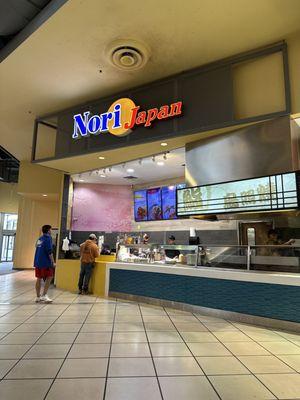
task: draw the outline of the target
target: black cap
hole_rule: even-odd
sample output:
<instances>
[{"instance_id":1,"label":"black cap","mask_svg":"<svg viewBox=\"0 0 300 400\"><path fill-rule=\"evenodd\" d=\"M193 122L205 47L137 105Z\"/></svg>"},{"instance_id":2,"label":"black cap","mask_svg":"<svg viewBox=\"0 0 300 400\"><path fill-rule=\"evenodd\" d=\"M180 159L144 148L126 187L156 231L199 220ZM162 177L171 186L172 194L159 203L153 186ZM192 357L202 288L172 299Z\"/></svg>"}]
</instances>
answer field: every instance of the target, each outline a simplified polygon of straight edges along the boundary
<instances>
[{"instance_id":1,"label":"black cap","mask_svg":"<svg viewBox=\"0 0 300 400\"><path fill-rule=\"evenodd\" d=\"M174 235L170 235L169 238L169 240L171 240L175 241L175 236Z\"/></svg>"}]
</instances>

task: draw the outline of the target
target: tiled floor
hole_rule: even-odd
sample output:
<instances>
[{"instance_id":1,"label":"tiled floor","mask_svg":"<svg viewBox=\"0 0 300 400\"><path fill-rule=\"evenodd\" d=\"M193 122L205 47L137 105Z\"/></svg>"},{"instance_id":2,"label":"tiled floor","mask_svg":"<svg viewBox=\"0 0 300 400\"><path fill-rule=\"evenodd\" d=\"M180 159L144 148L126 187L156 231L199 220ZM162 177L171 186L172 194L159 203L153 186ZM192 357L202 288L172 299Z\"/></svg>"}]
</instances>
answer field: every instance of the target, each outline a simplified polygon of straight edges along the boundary
<instances>
[{"instance_id":1,"label":"tiled floor","mask_svg":"<svg viewBox=\"0 0 300 400\"><path fill-rule=\"evenodd\" d=\"M11 262L0 262L0 275L3 275L13 273L17 271L13 270L13 263Z\"/></svg>"},{"instance_id":2,"label":"tiled floor","mask_svg":"<svg viewBox=\"0 0 300 400\"><path fill-rule=\"evenodd\" d=\"M0 400L60 400L65 398L86 400L160 400L221 400L300 399L300 335L268 329L170 309L122 301L117 299L105 299L77 295L52 289L50 294L55 300L52 305L34 304L33 275L32 271L0 276Z\"/></svg>"}]
</instances>

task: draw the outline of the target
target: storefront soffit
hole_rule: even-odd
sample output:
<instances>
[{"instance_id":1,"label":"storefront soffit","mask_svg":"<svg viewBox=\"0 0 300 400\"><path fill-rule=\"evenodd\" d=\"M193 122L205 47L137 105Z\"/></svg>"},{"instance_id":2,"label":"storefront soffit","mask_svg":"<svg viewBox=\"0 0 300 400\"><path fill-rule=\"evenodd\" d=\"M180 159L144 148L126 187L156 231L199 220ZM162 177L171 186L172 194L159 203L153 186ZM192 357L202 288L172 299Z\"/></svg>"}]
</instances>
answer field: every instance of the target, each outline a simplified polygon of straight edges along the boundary
<instances>
[{"instance_id":1,"label":"storefront soffit","mask_svg":"<svg viewBox=\"0 0 300 400\"><path fill-rule=\"evenodd\" d=\"M29 159L31 152L33 122L36 117L86 101L140 85L229 56L283 39L299 29L300 5L299 0L281 1L268 0L247 2L220 0L216 2L190 0L183 9L181 3L167 0L162 3L157 0L142 3L135 0L129 3L116 1L102 2L95 0L70 0L49 19L1 63L0 70L1 92L0 96L0 142L20 160ZM109 64L104 55L104 49L113 40L124 37L136 39L146 43L151 49L150 61L144 68L134 73L121 73ZM257 29L263 25L264 29Z\"/></svg>"},{"instance_id":2,"label":"storefront soffit","mask_svg":"<svg viewBox=\"0 0 300 400\"><path fill-rule=\"evenodd\" d=\"M106 152L86 154L81 156L77 156L55 160L41 162L38 164L48 167L56 169L72 174L91 170L104 168L112 165L153 155L185 146L185 144L212 136L222 134L246 126L253 125L251 124L242 124L234 127L230 126L230 127L203 132L196 134L178 137L168 140L168 148L161 147L161 141L132 146L120 149L111 150ZM99 160L98 156L104 156L106 160Z\"/></svg>"}]
</instances>

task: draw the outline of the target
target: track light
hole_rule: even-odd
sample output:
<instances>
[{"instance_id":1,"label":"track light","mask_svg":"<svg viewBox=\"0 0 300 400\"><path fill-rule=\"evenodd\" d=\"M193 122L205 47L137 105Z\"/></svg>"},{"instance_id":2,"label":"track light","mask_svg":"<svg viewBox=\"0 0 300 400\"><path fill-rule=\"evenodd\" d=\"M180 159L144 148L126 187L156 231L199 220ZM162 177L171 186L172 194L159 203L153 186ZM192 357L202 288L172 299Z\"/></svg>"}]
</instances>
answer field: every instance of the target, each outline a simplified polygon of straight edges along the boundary
<instances>
[{"instance_id":1,"label":"track light","mask_svg":"<svg viewBox=\"0 0 300 400\"><path fill-rule=\"evenodd\" d=\"M155 156L152 156L152 161L155 162Z\"/></svg>"},{"instance_id":2,"label":"track light","mask_svg":"<svg viewBox=\"0 0 300 400\"><path fill-rule=\"evenodd\" d=\"M143 164L142 163L142 159L139 159L139 165Z\"/></svg>"},{"instance_id":3,"label":"track light","mask_svg":"<svg viewBox=\"0 0 300 400\"><path fill-rule=\"evenodd\" d=\"M112 171L112 167L109 167L109 172L111 172Z\"/></svg>"},{"instance_id":4,"label":"track light","mask_svg":"<svg viewBox=\"0 0 300 400\"><path fill-rule=\"evenodd\" d=\"M165 161L166 159L167 161L167 153L164 153L163 157Z\"/></svg>"}]
</instances>

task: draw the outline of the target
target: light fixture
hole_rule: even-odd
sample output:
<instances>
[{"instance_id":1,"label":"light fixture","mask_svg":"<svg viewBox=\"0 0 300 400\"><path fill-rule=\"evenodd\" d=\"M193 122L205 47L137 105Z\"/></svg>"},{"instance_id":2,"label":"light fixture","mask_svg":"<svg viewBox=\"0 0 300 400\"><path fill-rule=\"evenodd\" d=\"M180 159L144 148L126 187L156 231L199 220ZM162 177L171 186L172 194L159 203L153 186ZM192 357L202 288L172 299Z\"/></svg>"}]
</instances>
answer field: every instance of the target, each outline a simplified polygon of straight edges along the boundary
<instances>
[{"instance_id":1,"label":"light fixture","mask_svg":"<svg viewBox=\"0 0 300 400\"><path fill-rule=\"evenodd\" d=\"M101 179L102 178L106 178L106 175L102 174L100 174Z\"/></svg>"},{"instance_id":2,"label":"light fixture","mask_svg":"<svg viewBox=\"0 0 300 400\"><path fill-rule=\"evenodd\" d=\"M98 159L100 160L104 160L106 158L103 156L99 156Z\"/></svg>"},{"instance_id":3,"label":"light fixture","mask_svg":"<svg viewBox=\"0 0 300 400\"><path fill-rule=\"evenodd\" d=\"M155 156L152 156L152 161L155 162Z\"/></svg>"},{"instance_id":4,"label":"light fixture","mask_svg":"<svg viewBox=\"0 0 300 400\"><path fill-rule=\"evenodd\" d=\"M49 196L46 194L41 195L44 197L45 197Z\"/></svg>"},{"instance_id":5,"label":"light fixture","mask_svg":"<svg viewBox=\"0 0 300 400\"><path fill-rule=\"evenodd\" d=\"M127 171L129 173L133 173L134 171L134 169L132 168L128 168Z\"/></svg>"},{"instance_id":6,"label":"light fixture","mask_svg":"<svg viewBox=\"0 0 300 400\"><path fill-rule=\"evenodd\" d=\"M139 159L139 165L143 164L142 163L142 159L143 158Z\"/></svg>"},{"instance_id":7,"label":"light fixture","mask_svg":"<svg viewBox=\"0 0 300 400\"><path fill-rule=\"evenodd\" d=\"M165 161L166 159L167 161L167 153L164 153L163 157Z\"/></svg>"},{"instance_id":8,"label":"light fixture","mask_svg":"<svg viewBox=\"0 0 300 400\"><path fill-rule=\"evenodd\" d=\"M106 169L103 169L103 174L105 174L106 173Z\"/></svg>"},{"instance_id":9,"label":"light fixture","mask_svg":"<svg viewBox=\"0 0 300 400\"><path fill-rule=\"evenodd\" d=\"M111 172L112 171L112 167L109 167L109 172Z\"/></svg>"},{"instance_id":10,"label":"light fixture","mask_svg":"<svg viewBox=\"0 0 300 400\"><path fill-rule=\"evenodd\" d=\"M164 147L168 145L166 142L162 142L161 145L162 146Z\"/></svg>"},{"instance_id":11,"label":"light fixture","mask_svg":"<svg viewBox=\"0 0 300 400\"><path fill-rule=\"evenodd\" d=\"M125 168L126 164L125 162L124 164L123 162L122 167Z\"/></svg>"},{"instance_id":12,"label":"light fixture","mask_svg":"<svg viewBox=\"0 0 300 400\"><path fill-rule=\"evenodd\" d=\"M164 164L164 162L162 161L158 161L157 164L159 166L163 166Z\"/></svg>"},{"instance_id":13,"label":"light fixture","mask_svg":"<svg viewBox=\"0 0 300 400\"><path fill-rule=\"evenodd\" d=\"M79 179L79 182L84 182L84 179Z\"/></svg>"}]
</instances>

